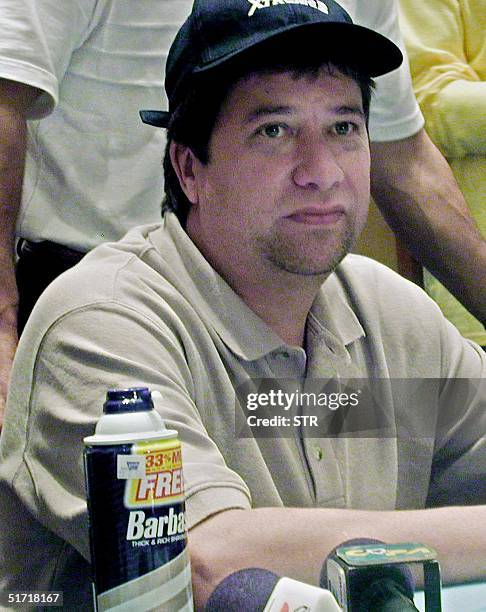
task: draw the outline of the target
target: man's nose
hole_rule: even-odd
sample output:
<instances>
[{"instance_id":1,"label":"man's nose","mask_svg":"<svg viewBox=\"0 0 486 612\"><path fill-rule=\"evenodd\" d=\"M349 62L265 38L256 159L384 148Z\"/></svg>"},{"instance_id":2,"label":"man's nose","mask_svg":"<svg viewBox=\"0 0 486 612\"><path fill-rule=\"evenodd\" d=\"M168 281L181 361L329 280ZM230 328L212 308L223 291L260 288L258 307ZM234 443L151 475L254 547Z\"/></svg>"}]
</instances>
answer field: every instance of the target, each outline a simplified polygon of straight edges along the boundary
<instances>
[{"instance_id":1,"label":"man's nose","mask_svg":"<svg viewBox=\"0 0 486 612\"><path fill-rule=\"evenodd\" d=\"M327 191L332 189L338 185L343 181L345 175L337 157L331 146L321 137L315 137L311 138L307 138L299 143L295 168L293 171L293 181L297 186L309 189Z\"/></svg>"}]
</instances>

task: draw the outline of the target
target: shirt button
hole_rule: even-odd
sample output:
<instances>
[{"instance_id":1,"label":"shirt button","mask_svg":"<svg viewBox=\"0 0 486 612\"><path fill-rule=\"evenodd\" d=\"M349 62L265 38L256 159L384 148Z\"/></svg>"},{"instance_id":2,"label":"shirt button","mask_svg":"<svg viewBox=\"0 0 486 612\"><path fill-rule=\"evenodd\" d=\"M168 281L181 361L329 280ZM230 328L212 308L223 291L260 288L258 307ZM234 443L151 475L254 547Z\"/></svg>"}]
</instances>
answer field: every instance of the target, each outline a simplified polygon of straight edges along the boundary
<instances>
[{"instance_id":1,"label":"shirt button","mask_svg":"<svg viewBox=\"0 0 486 612\"><path fill-rule=\"evenodd\" d=\"M321 461L323 457L323 452L322 448L318 446L314 446L313 451L314 451L314 455L317 460L317 461Z\"/></svg>"}]
</instances>

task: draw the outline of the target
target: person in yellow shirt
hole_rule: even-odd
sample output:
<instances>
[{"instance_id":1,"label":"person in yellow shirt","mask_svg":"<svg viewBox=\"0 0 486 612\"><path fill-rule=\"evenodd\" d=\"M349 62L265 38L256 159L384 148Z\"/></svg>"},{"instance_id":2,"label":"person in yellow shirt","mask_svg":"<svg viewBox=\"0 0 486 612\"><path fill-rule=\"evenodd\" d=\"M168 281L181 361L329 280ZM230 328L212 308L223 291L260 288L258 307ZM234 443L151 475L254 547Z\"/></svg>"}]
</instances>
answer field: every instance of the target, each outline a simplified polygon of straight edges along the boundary
<instances>
[{"instance_id":1,"label":"person in yellow shirt","mask_svg":"<svg viewBox=\"0 0 486 612\"><path fill-rule=\"evenodd\" d=\"M401 0L401 22L410 62L415 93L425 118L425 126L428 134L448 160L473 215L483 235L486 234L486 0ZM464 336L486 347L486 331L483 325L464 309L454 297L429 273L425 271L424 278L426 289L439 305L448 319L456 325ZM485 287L478 287L477 291L484 291Z\"/></svg>"}]
</instances>

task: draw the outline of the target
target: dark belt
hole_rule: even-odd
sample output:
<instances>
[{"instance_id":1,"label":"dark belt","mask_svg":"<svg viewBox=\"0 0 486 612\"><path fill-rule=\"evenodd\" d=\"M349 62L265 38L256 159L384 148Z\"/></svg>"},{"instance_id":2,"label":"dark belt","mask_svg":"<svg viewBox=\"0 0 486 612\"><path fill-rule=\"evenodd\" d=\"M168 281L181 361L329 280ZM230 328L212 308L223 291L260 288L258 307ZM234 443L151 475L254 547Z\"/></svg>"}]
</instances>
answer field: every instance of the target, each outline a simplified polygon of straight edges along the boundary
<instances>
[{"instance_id":1,"label":"dark belt","mask_svg":"<svg viewBox=\"0 0 486 612\"><path fill-rule=\"evenodd\" d=\"M67 263L71 266L76 264L84 257L85 253L54 242L48 241L33 242L23 239L19 239L17 246L17 252L20 257L26 257L33 256L46 257Z\"/></svg>"}]
</instances>

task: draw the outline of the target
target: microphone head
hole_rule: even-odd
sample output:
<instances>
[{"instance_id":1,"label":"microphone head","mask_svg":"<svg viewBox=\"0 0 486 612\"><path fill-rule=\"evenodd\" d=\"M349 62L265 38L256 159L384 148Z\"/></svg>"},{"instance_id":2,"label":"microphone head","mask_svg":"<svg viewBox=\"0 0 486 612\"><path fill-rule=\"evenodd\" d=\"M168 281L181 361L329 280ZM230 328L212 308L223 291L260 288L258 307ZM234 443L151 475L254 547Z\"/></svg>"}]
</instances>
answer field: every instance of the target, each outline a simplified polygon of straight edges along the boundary
<instances>
[{"instance_id":1,"label":"microphone head","mask_svg":"<svg viewBox=\"0 0 486 612\"><path fill-rule=\"evenodd\" d=\"M229 575L220 582L209 598L205 608L205 612L243 612L261 612L265 607L276 585L279 580L279 576L270 571L258 568L250 568L240 570Z\"/></svg>"},{"instance_id":2,"label":"microphone head","mask_svg":"<svg viewBox=\"0 0 486 612\"><path fill-rule=\"evenodd\" d=\"M350 585L350 594L353 598L353 601L358 601L365 592L369 590L370 586L378 581L387 580L394 582L403 594L410 599L413 600L415 588L415 584L411 570L406 564L398 563L400 564L380 565L372 565L360 568L359 571L353 573L353 579ZM356 538L341 543L330 552L323 565L321 571L319 584L321 588L328 588L327 564L327 560L336 554L337 548L352 546L360 546L374 544L381 546L386 546L386 544L380 540L368 538Z\"/></svg>"},{"instance_id":3,"label":"microphone head","mask_svg":"<svg viewBox=\"0 0 486 612\"><path fill-rule=\"evenodd\" d=\"M373 544L383 544L383 542L379 540L370 538L354 538L343 542L334 547L327 556L322 566L320 574L319 584L321 588L327 588L328 581L327 568L327 563L328 559L335 555L338 548L349 546L357 546Z\"/></svg>"}]
</instances>

